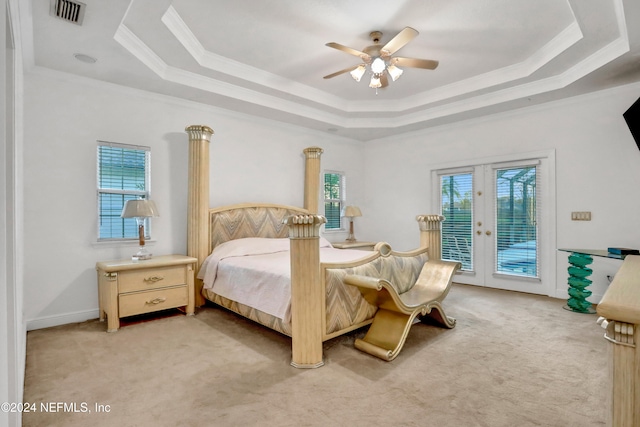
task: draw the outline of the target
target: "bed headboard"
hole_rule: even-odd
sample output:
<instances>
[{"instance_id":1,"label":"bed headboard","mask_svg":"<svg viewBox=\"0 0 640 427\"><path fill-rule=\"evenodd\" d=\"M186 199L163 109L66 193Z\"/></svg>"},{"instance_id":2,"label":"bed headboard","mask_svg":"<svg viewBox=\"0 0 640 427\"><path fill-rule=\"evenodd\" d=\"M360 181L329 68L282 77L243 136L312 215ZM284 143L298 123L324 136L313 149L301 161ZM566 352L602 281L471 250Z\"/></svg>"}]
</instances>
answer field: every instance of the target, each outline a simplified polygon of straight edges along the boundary
<instances>
[{"instance_id":1,"label":"bed headboard","mask_svg":"<svg viewBox=\"0 0 640 427\"><path fill-rule=\"evenodd\" d=\"M309 214L308 210L291 206L261 203L263 204L239 204L210 209L209 214L209 253L213 250L216 246L227 241L249 237L282 238L289 238L288 228L282 221L289 216L297 214Z\"/></svg>"}]
</instances>

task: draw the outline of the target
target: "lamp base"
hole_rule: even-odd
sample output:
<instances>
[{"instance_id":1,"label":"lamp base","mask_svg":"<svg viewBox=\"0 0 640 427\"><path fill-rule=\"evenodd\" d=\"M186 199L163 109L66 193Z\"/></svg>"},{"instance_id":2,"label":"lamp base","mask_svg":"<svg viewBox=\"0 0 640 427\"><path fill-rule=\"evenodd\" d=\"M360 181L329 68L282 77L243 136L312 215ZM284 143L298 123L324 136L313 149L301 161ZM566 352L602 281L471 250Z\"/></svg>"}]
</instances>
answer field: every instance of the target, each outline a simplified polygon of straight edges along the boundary
<instances>
[{"instance_id":1,"label":"lamp base","mask_svg":"<svg viewBox=\"0 0 640 427\"><path fill-rule=\"evenodd\" d=\"M135 254L132 257L132 261L147 260L152 258L152 254L147 251L145 247L140 247L139 251Z\"/></svg>"},{"instance_id":2,"label":"lamp base","mask_svg":"<svg viewBox=\"0 0 640 427\"><path fill-rule=\"evenodd\" d=\"M350 218L349 234L347 238L346 237L346 242L350 242L352 243L356 241L356 240L354 232L354 227L353 218Z\"/></svg>"}]
</instances>

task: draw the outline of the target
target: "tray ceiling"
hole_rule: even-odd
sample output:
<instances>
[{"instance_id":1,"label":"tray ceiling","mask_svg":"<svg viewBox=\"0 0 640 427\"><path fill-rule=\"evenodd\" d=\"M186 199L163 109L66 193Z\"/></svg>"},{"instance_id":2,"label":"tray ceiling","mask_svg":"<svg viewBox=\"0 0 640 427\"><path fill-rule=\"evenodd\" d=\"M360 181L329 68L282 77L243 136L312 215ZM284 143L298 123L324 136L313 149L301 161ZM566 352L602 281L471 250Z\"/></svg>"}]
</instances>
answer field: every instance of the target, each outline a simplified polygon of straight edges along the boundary
<instances>
[{"instance_id":1,"label":"tray ceiling","mask_svg":"<svg viewBox=\"0 0 640 427\"><path fill-rule=\"evenodd\" d=\"M361 140L369 140L597 90L640 80L640 2L627 0L459 0L452 2L429 0L380 1L376 0L283 0L276 2L241 0L228 1L180 0L86 0L82 26L51 16L49 2L25 0L31 12L33 33L22 38L32 41L30 62L35 66L165 94ZM359 63L359 58L325 46L326 42L336 42L360 50L371 44L370 32L382 31L382 45L406 26L414 27L420 34L398 52L401 56L439 60L437 70L406 68L401 78L376 92L365 80L356 83L347 73L326 81L323 76ZM76 60L73 55L81 53L98 59L93 65Z\"/></svg>"}]
</instances>

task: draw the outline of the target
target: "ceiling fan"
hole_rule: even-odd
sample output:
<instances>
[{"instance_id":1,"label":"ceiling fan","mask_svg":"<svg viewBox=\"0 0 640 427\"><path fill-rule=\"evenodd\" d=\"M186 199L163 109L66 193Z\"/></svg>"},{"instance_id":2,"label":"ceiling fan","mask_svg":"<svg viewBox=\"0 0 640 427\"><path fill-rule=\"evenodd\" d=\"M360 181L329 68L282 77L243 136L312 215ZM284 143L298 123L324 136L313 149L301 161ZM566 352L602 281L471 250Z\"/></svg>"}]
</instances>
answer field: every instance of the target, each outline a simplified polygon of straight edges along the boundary
<instances>
[{"instance_id":1,"label":"ceiling fan","mask_svg":"<svg viewBox=\"0 0 640 427\"><path fill-rule=\"evenodd\" d=\"M371 77L369 87L377 89L388 86L388 75L395 82L403 72L398 66L427 69L433 70L439 65L438 61L433 60L398 57L391 56L403 47L418 35L418 31L410 27L406 27L382 47L380 44L381 32L377 31L370 32L370 36L374 44L366 47L361 51L333 42L325 45L361 58L362 63L325 76L325 80L349 72L354 79L359 82L369 66Z\"/></svg>"}]
</instances>

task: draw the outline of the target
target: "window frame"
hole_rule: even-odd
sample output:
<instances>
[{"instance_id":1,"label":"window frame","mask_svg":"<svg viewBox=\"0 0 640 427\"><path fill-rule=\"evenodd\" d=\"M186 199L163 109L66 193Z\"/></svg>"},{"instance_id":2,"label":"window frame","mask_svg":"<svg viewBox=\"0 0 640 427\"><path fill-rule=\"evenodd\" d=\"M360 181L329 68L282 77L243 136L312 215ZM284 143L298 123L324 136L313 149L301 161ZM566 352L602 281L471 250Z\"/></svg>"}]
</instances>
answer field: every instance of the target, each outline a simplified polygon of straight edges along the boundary
<instances>
[{"instance_id":1,"label":"window frame","mask_svg":"<svg viewBox=\"0 0 640 427\"><path fill-rule=\"evenodd\" d=\"M326 208L328 203L339 203L340 210L339 227L335 228L328 228L329 222L329 218L327 218L327 222L324 227L325 232L344 232L345 230L342 213L346 205L346 177L345 172L333 170L325 170L322 177L323 187L322 196L323 194L323 209L326 218L327 216L327 210ZM340 198L327 198L326 187L326 175L339 175Z\"/></svg>"},{"instance_id":2,"label":"window frame","mask_svg":"<svg viewBox=\"0 0 640 427\"><path fill-rule=\"evenodd\" d=\"M96 232L96 238L98 243L119 242L131 242L139 240L136 221L134 218L123 218L123 237L116 237L112 236L104 237L101 236L101 226L103 215L101 211L101 195L108 194L122 195L123 197L130 196L136 196L142 199L150 199L151 189L151 147L145 146L113 142L98 140L96 148L96 217L97 221ZM133 190L117 189L106 187L100 187L101 159L101 147L119 148L144 152L144 190ZM145 229L145 239L151 239L151 218L145 218L144 231ZM135 224L132 228L136 231L129 236L124 231L125 227L124 222Z\"/></svg>"}]
</instances>

